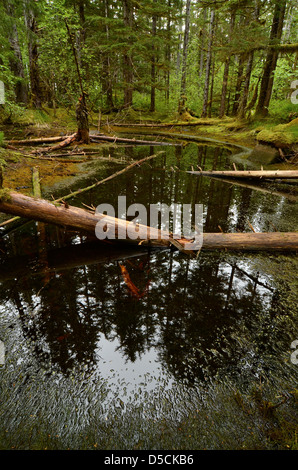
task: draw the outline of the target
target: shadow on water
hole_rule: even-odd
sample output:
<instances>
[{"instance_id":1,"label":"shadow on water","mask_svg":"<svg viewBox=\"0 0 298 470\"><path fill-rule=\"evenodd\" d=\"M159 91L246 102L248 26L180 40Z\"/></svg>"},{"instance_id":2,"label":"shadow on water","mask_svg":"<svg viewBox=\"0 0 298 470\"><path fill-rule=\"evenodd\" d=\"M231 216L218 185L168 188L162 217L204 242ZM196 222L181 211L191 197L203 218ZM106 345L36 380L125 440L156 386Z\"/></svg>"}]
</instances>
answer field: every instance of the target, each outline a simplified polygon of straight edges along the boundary
<instances>
[{"instance_id":1,"label":"shadow on water","mask_svg":"<svg viewBox=\"0 0 298 470\"><path fill-rule=\"evenodd\" d=\"M98 380L102 380L111 392L114 387L116 398L124 404L138 386L142 393L160 388L163 377L167 388L175 384L185 387L185 398L192 389L200 395L214 379L231 383L242 391L268 374L276 374L279 382L286 381L297 372L289 362L290 343L297 337L295 284L295 257L291 255L238 255L231 253L202 253L196 260L171 250L148 250L141 247L115 246L57 227L31 222L7 234L1 240L0 300L1 337L8 348L6 367L2 370L4 395L10 404L25 390L28 382L35 403L38 427L44 413L49 421L68 406L69 394L78 401L76 419L85 421L84 406L91 415L99 399ZM127 206L136 202L148 206L153 203L173 203L204 204L204 232L233 231L250 231L250 224L257 231L296 230L297 206L288 198L189 174L185 171L196 165L204 169L231 169L231 152L223 147L192 144L168 147L166 154L114 179L70 201L72 205L108 203L116 207L118 195L127 196ZM148 147L119 147L105 148L104 154L140 159L154 151ZM122 166L112 162L106 165L93 163L89 165L96 175L86 172L86 184L102 179ZM6 427L21 420L21 412L15 403L9 410L3 403L1 414ZM43 411L47 385L53 392L65 398L52 401L53 409ZM63 422L75 431L77 426L66 416ZM64 188L56 188L55 198L68 192ZM73 381L70 389L61 383L70 377ZM44 385L44 389L35 388L36 376ZM29 413L32 405L29 401L22 413ZM16 389L10 390L11 380L17 383ZM91 385L87 400L85 384ZM21 427L16 434L17 439L24 433ZM68 400L64 396L63 387L68 389ZM54 390L53 373L57 380Z\"/></svg>"}]
</instances>

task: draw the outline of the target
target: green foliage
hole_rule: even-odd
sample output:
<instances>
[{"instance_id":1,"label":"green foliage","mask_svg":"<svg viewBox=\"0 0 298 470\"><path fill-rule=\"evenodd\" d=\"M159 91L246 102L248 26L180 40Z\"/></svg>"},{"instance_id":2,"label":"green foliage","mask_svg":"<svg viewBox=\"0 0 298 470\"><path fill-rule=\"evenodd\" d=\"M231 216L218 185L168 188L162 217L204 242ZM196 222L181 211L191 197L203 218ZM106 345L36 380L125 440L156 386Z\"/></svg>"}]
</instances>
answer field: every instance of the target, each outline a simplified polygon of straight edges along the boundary
<instances>
[{"instance_id":1,"label":"green foliage","mask_svg":"<svg viewBox=\"0 0 298 470\"><path fill-rule=\"evenodd\" d=\"M17 115L17 109L13 109L13 104L21 105L20 89L30 94L34 72L40 77L42 106L74 108L81 90L78 76L77 63L79 68L83 87L88 93L88 104L91 110L111 111L123 108L125 92L131 87L134 107L149 110L152 106L151 95L155 91L155 110L172 113L177 111L181 84L181 71L183 55L187 52L186 73L186 92L188 107L195 115L200 116L202 109L204 84L206 79L206 61L209 38L210 14L215 2L192 3L188 46L183 52L183 35L185 23L185 0L160 1L146 0L127 2L106 0L102 2L80 2L67 0L35 1L7 0L0 5L1 22L0 27L0 78L5 84L8 117ZM235 105L243 90L248 57L253 43L255 49L250 79L248 102L253 98L255 89L262 77L275 5L275 1L259 2L260 10L256 20L253 16L255 3L230 0L216 4L216 28L211 54L212 59L209 79L208 116L218 116L222 96L223 78L226 60L230 58L226 97L226 115L235 115ZM289 96L291 83L296 77L294 51L280 54L275 74L270 111L273 117L285 122L291 107ZM297 14L290 0L284 25L284 42L297 43ZM29 30L27 18L31 13L37 25L35 33ZM38 58L34 63L30 53L33 38L37 48ZM231 36L231 16L234 11L235 17L234 31ZM240 76L239 93L237 97L237 84ZM250 111L252 116L256 102ZM278 106L282 100L282 109ZM69 37L66 22L70 32Z\"/></svg>"}]
</instances>

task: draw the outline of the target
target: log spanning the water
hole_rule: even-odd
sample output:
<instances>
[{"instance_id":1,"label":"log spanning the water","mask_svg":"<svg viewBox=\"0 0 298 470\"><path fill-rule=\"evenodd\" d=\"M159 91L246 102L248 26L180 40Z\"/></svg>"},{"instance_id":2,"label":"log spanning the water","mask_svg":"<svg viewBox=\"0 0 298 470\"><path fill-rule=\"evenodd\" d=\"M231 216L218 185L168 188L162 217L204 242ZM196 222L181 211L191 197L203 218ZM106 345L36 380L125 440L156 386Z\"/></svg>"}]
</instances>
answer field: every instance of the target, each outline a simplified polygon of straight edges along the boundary
<instances>
[{"instance_id":1,"label":"log spanning the water","mask_svg":"<svg viewBox=\"0 0 298 470\"><path fill-rule=\"evenodd\" d=\"M173 235L166 231L139 224L137 228L137 236L133 239L122 234L127 234L132 222L72 206L65 203L58 205L42 199L29 197L15 192L9 192L0 195L0 211L11 214L47 223L58 225L91 234L95 237L95 230L98 222L105 223L105 231L114 230L114 242L124 242L162 247L169 247L173 246L181 250L190 252L198 250L197 244L191 247L192 240L185 238L174 239ZM202 250L215 250L266 251L298 251L298 232L289 233L283 232L272 232L268 233L203 233Z\"/></svg>"},{"instance_id":2,"label":"log spanning the water","mask_svg":"<svg viewBox=\"0 0 298 470\"><path fill-rule=\"evenodd\" d=\"M225 183L235 185L241 187L247 188L253 190L279 197L283 197L289 200L294 202L298 201L298 195L292 192L292 189L288 192L284 190L276 189L272 190L271 188L265 187L258 181L249 181L249 183L246 179L226 178L221 178L221 181ZM210 177L217 180L220 178L214 177ZM265 185L267 183L264 180ZM268 185L268 180L267 182Z\"/></svg>"},{"instance_id":3,"label":"log spanning the water","mask_svg":"<svg viewBox=\"0 0 298 470\"><path fill-rule=\"evenodd\" d=\"M146 140L124 138L115 136L111 136L101 135L92 134L90 137L90 141L94 143L94 142L98 142L105 141L115 143L123 143L137 145L151 145L149 146L158 145L172 145L171 143Z\"/></svg>"},{"instance_id":4,"label":"log spanning the water","mask_svg":"<svg viewBox=\"0 0 298 470\"><path fill-rule=\"evenodd\" d=\"M238 170L230 171L205 171L201 170L199 171L188 171L190 174L206 176L221 178L228 178L255 179L259 180L270 179L298 179L298 171L292 170L258 170L236 171Z\"/></svg>"}]
</instances>

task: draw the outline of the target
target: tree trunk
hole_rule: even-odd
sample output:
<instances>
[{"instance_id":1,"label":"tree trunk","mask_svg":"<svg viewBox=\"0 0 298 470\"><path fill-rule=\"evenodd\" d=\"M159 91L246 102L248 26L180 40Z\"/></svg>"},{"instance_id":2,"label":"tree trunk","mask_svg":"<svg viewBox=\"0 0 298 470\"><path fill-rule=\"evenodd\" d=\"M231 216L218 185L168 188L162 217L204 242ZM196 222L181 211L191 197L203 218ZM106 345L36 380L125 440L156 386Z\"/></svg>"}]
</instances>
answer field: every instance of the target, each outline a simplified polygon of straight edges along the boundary
<instances>
[{"instance_id":1,"label":"tree trunk","mask_svg":"<svg viewBox=\"0 0 298 470\"><path fill-rule=\"evenodd\" d=\"M10 67L15 77L19 78L18 79L15 86L15 94L17 103L27 104L28 100L28 91L27 86L25 82L25 75L22 54L19 41L19 37L17 27L15 21L13 20L12 28L11 33L9 37L10 44L13 52L13 57L10 58ZM7 13L12 19L14 16L14 6L10 2L6 2L6 9Z\"/></svg>"},{"instance_id":2,"label":"tree trunk","mask_svg":"<svg viewBox=\"0 0 298 470\"><path fill-rule=\"evenodd\" d=\"M88 111L87 109L85 97L84 92L83 94L79 99L76 109L76 117L78 129L77 132L77 140L82 142L83 143L90 144L89 129Z\"/></svg>"},{"instance_id":3,"label":"tree trunk","mask_svg":"<svg viewBox=\"0 0 298 470\"><path fill-rule=\"evenodd\" d=\"M215 17L215 12L213 9L211 12L210 22L209 37L208 51L207 54L206 73L204 90L203 105L202 113L201 117L203 118L207 117L208 99L209 92L210 74L211 66L212 50L214 33Z\"/></svg>"},{"instance_id":4,"label":"tree trunk","mask_svg":"<svg viewBox=\"0 0 298 470\"><path fill-rule=\"evenodd\" d=\"M171 47L170 43L171 39L171 15L172 14L168 13L167 24L166 35L167 33L167 40L165 44L165 57L166 61L165 82L165 100L167 104L169 104L170 94L170 71L171 51ZM171 5L171 0L168 0L168 6L170 9Z\"/></svg>"},{"instance_id":5,"label":"tree trunk","mask_svg":"<svg viewBox=\"0 0 298 470\"><path fill-rule=\"evenodd\" d=\"M103 70L102 74L103 84L103 90L106 96L106 103L109 110L112 110L114 106L113 97L113 87L111 73L111 63L110 52L105 52L103 59ZM105 27L105 32L106 36L107 44L109 44L110 38L110 29L108 24L108 20L110 16L109 2L106 0L104 2L106 24Z\"/></svg>"},{"instance_id":6,"label":"tree trunk","mask_svg":"<svg viewBox=\"0 0 298 470\"><path fill-rule=\"evenodd\" d=\"M207 14L207 9L208 8L204 7L203 12L203 27L200 33L201 39L200 53L199 70L199 76L200 78L203 74L204 66L204 57L205 41L205 37L206 33L205 29L205 25Z\"/></svg>"},{"instance_id":7,"label":"tree trunk","mask_svg":"<svg viewBox=\"0 0 298 470\"><path fill-rule=\"evenodd\" d=\"M126 50L123 57L123 66L124 88L124 107L127 108L131 107L133 102L133 67L131 53L130 55ZM124 24L127 29L131 30L133 26L133 6L130 0L123 0L123 6ZM130 47L128 43L127 48Z\"/></svg>"},{"instance_id":8,"label":"tree trunk","mask_svg":"<svg viewBox=\"0 0 298 470\"><path fill-rule=\"evenodd\" d=\"M263 73L260 89L259 98L256 110L256 116L265 116L268 114L270 101L273 87L274 77L274 73L276 68L279 51L273 48L269 48L267 54L265 63ZM270 37L270 43L274 42L279 42L281 38L282 34L284 20L286 8L286 0L276 0L273 20L272 23Z\"/></svg>"},{"instance_id":9,"label":"tree trunk","mask_svg":"<svg viewBox=\"0 0 298 470\"><path fill-rule=\"evenodd\" d=\"M237 114L241 95L241 88L243 81L243 72L245 59L245 55L242 53L239 57L238 69L237 74L237 79L236 83L234 99L232 111L232 115L234 116Z\"/></svg>"},{"instance_id":10,"label":"tree trunk","mask_svg":"<svg viewBox=\"0 0 298 470\"><path fill-rule=\"evenodd\" d=\"M121 234L126 233L128 226L131 222L102 214L95 214L83 209L67 205L59 206L53 204L45 200L34 198L13 192L11 192L0 200L0 211L11 214L43 222L59 225L95 235L96 224L104 218L107 231L115 228L115 241L119 238L123 241ZM204 233L202 249L211 250L225 250L258 251L262 250L269 251L298 251L298 233L280 233L276 232L268 233L256 233L232 233L228 234L220 233ZM126 238L127 242L138 244L142 241L142 245L146 246L148 244L153 246L172 247L174 240L168 232L143 225L138 225L138 235L136 239ZM174 241L182 248L191 241L182 238Z\"/></svg>"},{"instance_id":11,"label":"tree trunk","mask_svg":"<svg viewBox=\"0 0 298 470\"><path fill-rule=\"evenodd\" d=\"M187 0L186 3L185 23L184 34L183 46L182 61L182 68L181 85L180 98L181 98L186 95L186 79L187 59L188 47L189 39L190 17L191 0Z\"/></svg>"},{"instance_id":12,"label":"tree trunk","mask_svg":"<svg viewBox=\"0 0 298 470\"><path fill-rule=\"evenodd\" d=\"M269 179L298 179L298 171L294 170L255 170L237 171L188 171L188 173L200 175L211 176L215 177L240 178L250 179L251 178L260 180Z\"/></svg>"},{"instance_id":13,"label":"tree trunk","mask_svg":"<svg viewBox=\"0 0 298 470\"><path fill-rule=\"evenodd\" d=\"M42 102L42 89L40 80L38 60L38 51L37 38L38 32L37 23L36 19L35 14L27 0L25 4L24 16L28 34L28 44L29 64L30 86L31 101L33 106L37 109L41 108Z\"/></svg>"},{"instance_id":14,"label":"tree trunk","mask_svg":"<svg viewBox=\"0 0 298 470\"><path fill-rule=\"evenodd\" d=\"M227 88L228 84L229 72L231 57L229 54L225 61L222 90L221 95L221 101L220 106L219 117L221 118L225 115L226 103ZM231 12L230 32L229 37L229 41L231 41L233 34L235 23L236 14L236 10L234 8Z\"/></svg>"},{"instance_id":15,"label":"tree trunk","mask_svg":"<svg viewBox=\"0 0 298 470\"><path fill-rule=\"evenodd\" d=\"M156 61L155 40L157 23L157 19L156 15L153 15L152 20L152 42L153 40L152 47L151 69L151 92L150 96L151 100L150 105L150 112L154 112L155 110L155 98L156 92L155 94L156 88ZM154 0L154 3L156 3L156 0Z\"/></svg>"}]
</instances>

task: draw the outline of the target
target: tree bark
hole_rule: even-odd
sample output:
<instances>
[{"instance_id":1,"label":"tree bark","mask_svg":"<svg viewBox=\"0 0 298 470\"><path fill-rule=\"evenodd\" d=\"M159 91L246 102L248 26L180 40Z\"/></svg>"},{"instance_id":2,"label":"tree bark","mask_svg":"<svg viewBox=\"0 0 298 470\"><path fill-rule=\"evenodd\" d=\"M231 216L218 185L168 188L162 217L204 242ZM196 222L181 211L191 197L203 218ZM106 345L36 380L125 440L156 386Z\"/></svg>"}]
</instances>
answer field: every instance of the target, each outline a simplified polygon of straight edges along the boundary
<instances>
[{"instance_id":1,"label":"tree bark","mask_svg":"<svg viewBox=\"0 0 298 470\"><path fill-rule=\"evenodd\" d=\"M201 117L203 118L207 118L208 104L209 87L210 79L211 62L212 54L212 50L214 34L215 16L215 12L213 9L211 12L210 22L209 33L209 40L207 56L206 71L205 83L204 88L203 107Z\"/></svg>"},{"instance_id":2,"label":"tree bark","mask_svg":"<svg viewBox=\"0 0 298 470\"><path fill-rule=\"evenodd\" d=\"M245 179L249 178L262 180L267 179L298 179L298 171L294 170L267 170L237 171L188 171L188 173L207 176L220 177L225 178L223 177L232 178L245 178Z\"/></svg>"},{"instance_id":3,"label":"tree bark","mask_svg":"<svg viewBox=\"0 0 298 470\"><path fill-rule=\"evenodd\" d=\"M38 60L38 46L37 42L38 30L36 18L35 14L30 5L28 0L26 0L24 12L25 21L27 29L28 37L29 70L30 80L30 92L32 105L37 109L41 108L42 102L42 89L40 79Z\"/></svg>"},{"instance_id":4,"label":"tree bark","mask_svg":"<svg viewBox=\"0 0 298 470\"><path fill-rule=\"evenodd\" d=\"M125 220L116 218L102 214L95 214L80 208L66 205L60 206L55 205L45 200L34 198L13 192L11 192L0 200L0 211L39 221L62 226L95 235L96 224L104 218L107 231L112 227L115 231L115 241L117 241L119 233L126 231L130 222ZM220 233L204 233L202 249L211 250L225 250L258 251L262 250L269 251L288 251L290 252L298 250L298 233L281 233L277 232L267 233L256 233L232 233L228 234ZM164 247L169 247L179 245L183 248L190 240L182 238L174 241L168 232L150 227L145 225L138 225L138 236L136 239L126 238L126 242L137 244L157 246Z\"/></svg>"},{"instance_id":5,"label":"tree bark","mask_svg":"<svg viewBox=\"0 0 298 470\"><path fill-rule=\"evenodd\" d=\"M88 144L90 143L89 130L88 112L86 104L85 96L84 92L80 97L76 108L76 117L78 129L77 132L77 140L83 143Z\"/></svg>"},{"instance_id":6,"label":"tree bark","mask_svg":"<svg viewBox=\"0 0 298 470\"><path fill-rule=\"evenodd\" d=\"M185 23L184 34L183 46L182 61L182 67L181 86L180 97L182 97L186 95L186 82L187 62L188 46L189 40L190 18L191 0L187 0L186 3Z\"/></svg>"},{"instance_id":7,"label":"tree bark","mask_svg":"<svg viewBox=\"0 0 298 470\"><path fill-rule=\"evenodd\" d=\"M274 48L269 48L267 54L260 88L258 104L257 103L256 114L258 116L266 116L269 111L269 106L273 87L274 77L274 73L276 68L279 51ZM273 20L271 28L270 39L270 43L274 43L276 46L276 42L280 42L282 34L284 20L286 8L286 0L276 0Z\"/></svg>"},{"instance_id":8,"label":"tree bark","mask_svg":"<svg viewBox=\"0 0 298 470\"><path fill-rule=\"evenodd\" d=\"M25 82L25 74L22 55L17 27L15 21L13 21L11 33L9 37L11 48L13 52L13 57L10 58L10 67L15 76L18 79L15 86L15 91L16 101L19 103L27 104L28 100L28 92L27 85ZM5 2L7 14L12 18L14 17L14 7L10 1Z\"/></svg>"},{"instance_id":9,"label":"tree bark","mask_svg":"<svg viewBox=\"0 0 298 470\"><path fill-rule=\"evenodd\" d=\"M226 98L228 82L231 57L229 54L225 62L222 90L221 95L221 99L219 117L221 118L225 115L226 103ZM236 9L234 8L231 12L231 19L230 26L229 41L231 41L233 34L235 23L236 13Z\"/></svg>"},{"instance_id":10,"label":"tree bark","mask_svg":"<svg viewBox=\"0 0 298 470\"><path fill-rule=\"evenodd\" d=\"M131 54L130 54L125 50L123 58L123 66L124 88L124 107L127 108L131 107L133 102L133 67ZM131 30L133 26L133 6L131 0L123 0L123 6L124 24L127 29ZM129 45L127 45L128 50Z\"/></svg>"},{"instance_id":11,"label":"tree bark","mask_svg":"<svg viewBox=\"0 0 298 470\"><path fill-rule=\"evenodd\" d=\"M110 52L105 52L103 58L103 69L102 74L103 90L106 96L106 103L109 110L111 110L114 108L113 93L113 86L111 72L111 61ZM109 26L108 21L110 17L110 11L109 0L104 0L104 13L106 21L105 28L105 32L106 36L107 44L109 44L110 38L110 30Z\"/></svg>"},{"instance_id":12,"label":"tree bark","mask_svg":"<svg viewBox=\"0 0 298 470\"><path fill-rule=\"evenodd\" d=\"M157 16L153 13L152 20L152 25L151 29L152 33L152 40L153 42L151 47L152 51L151 64L151 83L150 102L150 112L154 112L155 110L156 87L156 51L155 40L157 29ZM154 0L154 3L156 3L156 0Z\"/></svg>"}]
</instances>

